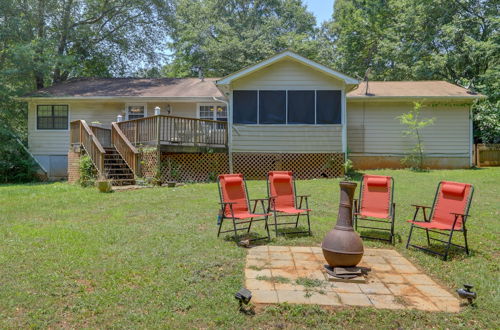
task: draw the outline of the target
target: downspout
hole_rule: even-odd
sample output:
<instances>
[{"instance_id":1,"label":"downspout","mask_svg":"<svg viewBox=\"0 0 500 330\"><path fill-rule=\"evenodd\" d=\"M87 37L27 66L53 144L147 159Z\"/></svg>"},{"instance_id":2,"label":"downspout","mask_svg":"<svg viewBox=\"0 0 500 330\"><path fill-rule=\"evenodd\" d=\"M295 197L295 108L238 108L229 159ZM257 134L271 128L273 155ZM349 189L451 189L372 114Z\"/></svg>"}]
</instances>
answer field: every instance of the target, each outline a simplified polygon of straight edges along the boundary
<instances>
[{"instance_id":1,"label":"downspout","mask_svg":"<svg viewBox=\"0 0 500 330\"><path fill-rule=\"evenodd\" d=\"M347 160L347 121L346 100L346 92L345 87L342 93L342 113L341 111L342 119L342 152L344 153L345 161Z\"/></svg>"},{"instance_id":2,"label":"downspout","mask_svg":"<svg viewBox=\"0 0 500 330\"><path fill-rule=\"evenodd\" d=\"M472 104L469 108L469 136L470 134L469 143L469 153L470 163L470 167L473 167L474 165L474 157L473 149L474 145L473 128L473 117ZM476 151L477 153L477 148Z\"/></svg>"},{"instance_id":3,"label":"downspout","mask_svg":"<svg viewBox=\"0 0 500 330\"><path fill-rule=\"evenodd\" d=\"M229 173L233 173L233 169L232 148L232 109L230 109L230 105L227 101L213 97L214 102L215 101L222 102L226 105L228 117L228 142L227 140L228 146L228 157L229 169Z\"/></svg>"}]
</instances>

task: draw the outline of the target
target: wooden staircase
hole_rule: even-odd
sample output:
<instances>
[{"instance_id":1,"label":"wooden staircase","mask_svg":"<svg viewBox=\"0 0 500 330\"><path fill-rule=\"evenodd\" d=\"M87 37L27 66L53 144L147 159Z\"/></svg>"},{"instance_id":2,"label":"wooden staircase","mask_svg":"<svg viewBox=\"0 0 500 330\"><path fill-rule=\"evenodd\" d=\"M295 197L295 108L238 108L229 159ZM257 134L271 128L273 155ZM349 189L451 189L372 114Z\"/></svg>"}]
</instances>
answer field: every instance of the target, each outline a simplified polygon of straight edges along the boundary
<instances>
[{"instance_id":1,"label":"wooden staircase","mask_svg":"<svg viewBox=\"0 0 500 330\"><path fill-rule=\"evenodd\" d=\"M115 147L108 147L104 148L106 152L104 156L104 171L106 178L110 180L113 185L133 185L135 182L134 178L134 174L127 164L118 152Z\"/></svg>"}]
</instances>

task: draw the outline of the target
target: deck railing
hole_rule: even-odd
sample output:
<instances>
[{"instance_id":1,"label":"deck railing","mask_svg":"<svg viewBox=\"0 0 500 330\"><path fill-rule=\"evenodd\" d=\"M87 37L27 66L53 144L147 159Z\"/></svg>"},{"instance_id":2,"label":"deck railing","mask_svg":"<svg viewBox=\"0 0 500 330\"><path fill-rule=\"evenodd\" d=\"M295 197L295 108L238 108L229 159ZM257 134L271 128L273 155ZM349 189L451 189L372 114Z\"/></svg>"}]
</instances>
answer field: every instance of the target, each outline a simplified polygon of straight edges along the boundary
<instances>
[{"instance_id":1,"label":"deck railing","mask_svg":"<svg viewBox=\"0 0 500 330\"><path fill-rule=\"evenodd\" d=\"M134 174L139 175L139 166L140 166L138 158L139 154L138 150L134 147L117 124L118 123L112 123L111 134L111 142L114 146L123 159L127 164L133 172Z\"/></svg>"},{"instance_id":2,"label":"deck railing","mask_svg":"<svg viewBox=\"0 0 500 330\"><path fill-rule=\"evenodd\" d=\"M134 145L143 144L160 144L186 146L227 147L227 123L222 121L207 120L172 116L158 115L117 123L119 127L128 140Z\"/></svg>"},{"instance_id":3,"label":"deck railing","mask_svg":"<svg viewBox=\"0 0 500 330\"><path fill-rule=\"evenodd\" d=\"M104 148L111 147L111 129L100 126L92 125L93 124L89 125L89 126L96 137L101 144Z\"/></svg>"},{"instance_id":4,"label":"deck railing","mask_svg":"<svg viewBox=\"0 0 500 330\"><path fill-rule=\"evenodd\" d=\"M102 175L104 174L104 156L106 152L105 150L85 120L78 120L70 123L70 138L71 144L78 144L82 146L91 159L99 174Z\"/></svg>"}]
</instances>

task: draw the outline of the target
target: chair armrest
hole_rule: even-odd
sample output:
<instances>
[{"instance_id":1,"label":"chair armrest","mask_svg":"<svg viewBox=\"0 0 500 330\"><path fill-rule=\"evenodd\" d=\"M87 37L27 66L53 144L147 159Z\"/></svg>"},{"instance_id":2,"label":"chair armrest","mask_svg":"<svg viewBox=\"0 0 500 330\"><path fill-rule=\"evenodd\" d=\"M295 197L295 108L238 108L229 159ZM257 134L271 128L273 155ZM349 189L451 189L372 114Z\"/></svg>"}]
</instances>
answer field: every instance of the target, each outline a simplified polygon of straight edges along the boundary
<instances>
[{"instance_id":1,"label":"chair armrest","mask_svg":"<svg viewBox=\"0 0 500 330\"><path fill-rule=\"evenodd\" d=\"M238 204L236 202L219 202L220 205L225 205Z\"/></svg>"},{"instance_id":2,"label":"chair armrest","mask_svg":"<svg viewBox=\"0 0 500 330\"><path fill-rule=\"evenodd\" d=\"M267 198L259 198L255 199L251 199L248 201L266 201L269 199Z\"/></svg>"},{"instance_id":3,"label":"chair armrest","mask_svg":"<svg viewBox=\"0 0 500 330\"><path fill-rule=\"evenodd\" d=\"M410 204L413 206L417 208L421 208L428 209L432 208L430 206L426 206L414 204Z\"/></svg>"},{"instance_id":4,"label":"chair armrest","mask_svg":"<svg viewBox=\"0 0 500 330\"><path fill-rule=\"evenodd\" d=\"M466 217L471 216L468 214L464 214L460 213L450 212L450 214L457 216Z\"/></svg>"},{"instance_id":5,"label":"chair armrest","mask_svg":"<svg viewBox=\"0 0 500 330\"><path fill-rule=\"evenodd\" d=\"M295 197L307 198L311 196L312 195L298 195Z\"/></svg>"}]
</instances>

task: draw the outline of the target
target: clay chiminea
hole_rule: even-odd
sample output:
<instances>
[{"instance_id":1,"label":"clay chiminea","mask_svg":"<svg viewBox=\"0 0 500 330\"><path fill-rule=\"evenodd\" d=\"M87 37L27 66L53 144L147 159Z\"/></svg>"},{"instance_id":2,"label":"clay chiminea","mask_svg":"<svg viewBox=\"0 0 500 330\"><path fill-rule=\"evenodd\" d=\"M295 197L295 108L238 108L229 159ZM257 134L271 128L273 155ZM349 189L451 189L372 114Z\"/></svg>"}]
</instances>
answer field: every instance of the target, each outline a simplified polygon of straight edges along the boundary
<instances>
[{"instance_id":1,"label":"clay chiminea","mask_svg":"<svg viewBox=\"0 0 500 330\"><path fill-rule=\"evenodd\" d=\"M336 225L325 237L322 244L323 253L326 260L331 267L354 267L360 262L364 252L363 243L358 233L355 232L352 225L352 213L353 197L357 184L354 182L341 181L340 184L340 197L338 219Z\"/></svg>"}]
</instances>

